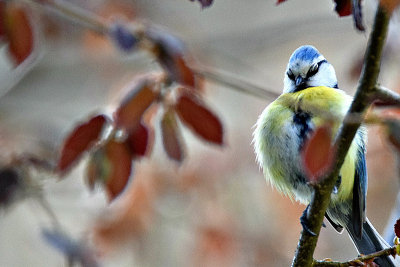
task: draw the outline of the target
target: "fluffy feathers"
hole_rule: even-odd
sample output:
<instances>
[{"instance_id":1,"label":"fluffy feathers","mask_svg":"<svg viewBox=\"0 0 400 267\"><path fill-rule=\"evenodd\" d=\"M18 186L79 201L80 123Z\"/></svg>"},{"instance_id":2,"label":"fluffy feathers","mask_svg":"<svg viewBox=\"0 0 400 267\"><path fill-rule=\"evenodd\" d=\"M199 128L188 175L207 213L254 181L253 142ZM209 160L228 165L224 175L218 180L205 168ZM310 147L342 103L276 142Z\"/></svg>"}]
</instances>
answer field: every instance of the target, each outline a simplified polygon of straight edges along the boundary
<instances>
[{"instance_id":1,"label":"fluffy feathers","mask_svg":"<svg viewBox=\"0 0 400 267\"><path fill-rule=\"evenodd\" d=\"M294 51L289 60L285 75L283 93L263 111L258 120L255 128L253 141L257 160L262 168L266 178L271 184L281 192L305 204L310 202L313 189L307 184L307 177L302 164L301 153L303 145L316 128L327 123L331 125L333 139L336 134L351 103L352 98L338 88L335 71L331 64L312 46L303 46ZM360 253L365 254L382 249L387 245L366 218L365 211L367 180L367 175L365 161L365 146L366 138L365 129L361 126L353 141L343 164L335 187L331 194L331 202L327 211L326 216L335 229L340 231L345 227ZM374 260L382 266L394 266L391 259L387 257Z\"/></svg>"}]
</instances>

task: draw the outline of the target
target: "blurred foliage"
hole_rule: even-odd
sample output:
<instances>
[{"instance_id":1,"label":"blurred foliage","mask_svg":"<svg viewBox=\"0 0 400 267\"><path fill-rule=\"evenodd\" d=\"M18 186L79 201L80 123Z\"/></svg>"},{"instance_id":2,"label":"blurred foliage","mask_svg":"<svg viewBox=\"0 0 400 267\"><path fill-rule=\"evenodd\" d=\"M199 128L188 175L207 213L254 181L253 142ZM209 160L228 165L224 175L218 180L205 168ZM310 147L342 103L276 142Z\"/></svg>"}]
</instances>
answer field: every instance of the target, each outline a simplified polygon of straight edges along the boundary
<instances>
[{"instance_id":1,"label":"blurred foliage","mask_svg":"<svg viewBox=\"0 0 400 267\"><path fill-rule=\"evenodd\" d=\"M93 257L106 261L115 253L126 250L135 257L132 261L143 266L165 266L158 259L167 259L170 264L184 266L278 266L290 262L294 248L300 227L298 221L301 209L269 189L259 174L257 178L249 167L253 160L247 150L250 145L239 126L245 122L234 122L233 130L238 132L236 136L226 131L231 122L221 120L212 107L204 77L197 70L197 62L182 40L165 28L142 19L142 12L129 1L104 1L96 5L92 13L79 9L78 4L85 5L80 1L0 1L0 43L4 45L15 69L33 66L40 50L37 40L44 38L56 39L69 34L65 29L67 24L58 13L70 9L84 11L72 17L73 27L83 26L81 44L86 54L96 57L118 51L124 60L136 53L144 52L155 64L151 66L151 70L122 82L121 101L108 112L93 112L79 115L87 118L71 127L65 136L58 152L38 153L32 157L25 152L15 154L19 136L7 136L1 128L0 134L5 142L2 158L6 159L0 170L0 202L5 208L18 200L40 195L46 196L46 186L57 176L65 178L60 182L62 188L69 181L77 185L76 177L82 160L86 163L85 180L92 194L96 195L96 184L100 185L112 203L97 211L98 216L91 214L91 224L79 240L62 230L60 225L54 229L45 227L42 233L44 239L68 258L85 266L96 266ZM363 31L361 1L334 1L336 12L341 16L352 15L357 28ZM381 135L398 145L396 124L386 124L389 130ZM311 150L326 144L324 137L327 133L322 130L316 134ZM178 163L168 162L162 167L156 144L163 147L168 157ZM317 173L332 161L322 157L318 167L310 166L310 172ZM235 102L232 117L251 107L252 101L246 106ZM212 12L213 4L225 5L220 1L198 1L199 4ZM381 1L392 13L399 1ZM333 252L328 249L329 236L322 236L322 251ZM354 63L354 77L358 77L362 67ZM304 157L307 162L313 162L316 156L311 152ZM201 141L200 149L186 129ZM76 210L73 223L80 224ZM387 57L399 52L394 48ZM106 77L114 74L110 67ZM224 102L215 107L223 110ZM214 145L208 152L206 144ZM245 117L246 123L254 119ZM41 204L46 211L48 206Z\"/></svg>"}]
</instances>

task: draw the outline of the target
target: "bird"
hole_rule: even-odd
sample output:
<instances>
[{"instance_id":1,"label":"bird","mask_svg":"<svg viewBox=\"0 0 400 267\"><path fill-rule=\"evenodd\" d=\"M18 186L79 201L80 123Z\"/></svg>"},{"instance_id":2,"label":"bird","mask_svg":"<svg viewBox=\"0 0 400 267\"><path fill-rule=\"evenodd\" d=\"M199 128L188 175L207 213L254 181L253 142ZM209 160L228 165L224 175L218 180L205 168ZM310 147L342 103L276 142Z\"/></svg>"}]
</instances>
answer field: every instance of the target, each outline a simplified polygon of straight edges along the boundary
<instances>
[{"instance_id":1,"label":"bird","mask_svg":"<svg viewBox=\"0 0 400 267\"><path fill-rule=\"evenodd\" d=\"M267 180L272 186L285 195L306 205L310 204L313 189L308 180L307 174L302 159L302 150L316 129L325 125L329 125L333 141L352 102L352 97L339 88L335 69L315 47L310 45L305 45L296 49L289 58L284 79L284 85L282 94L265 108L256 122L253 137L253 142L256 158ZM358 130L348 151L331 194L330 204L325 214L326 218L336 231L341 232L346 229L356 248L360 254L370 254L383 249L389 246L375 229L366 216L367 175L366 162L366 140L367 136L365 127L361 126ZM379 266L395 266L392 258L384 257L374 259ZM306 219L307 207L301 219L304 230L314 235L308 228Z\"/></svg>"}]
</instances>

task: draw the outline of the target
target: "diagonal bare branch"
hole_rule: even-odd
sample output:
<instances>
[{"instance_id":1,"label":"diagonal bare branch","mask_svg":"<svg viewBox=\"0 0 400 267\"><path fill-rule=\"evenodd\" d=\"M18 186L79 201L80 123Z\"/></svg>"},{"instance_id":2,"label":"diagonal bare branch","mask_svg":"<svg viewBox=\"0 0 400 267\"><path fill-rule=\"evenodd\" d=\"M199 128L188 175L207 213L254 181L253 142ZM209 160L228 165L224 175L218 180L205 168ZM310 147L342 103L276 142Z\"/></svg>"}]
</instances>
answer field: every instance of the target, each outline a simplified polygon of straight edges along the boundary
<instances>
[{"instance_id":1,"label":"diagonal bare branch","mask_svg":"<svg viewBox=\"0 0 400 267\"><path fill-rule=\"evenodd\" d=\"M337 177L351 143L362 122L355 123L344 123L339 132L336 138L335 145L337 148L336 153L335 168L329 173L321 183L315 186L315 190L310 203L308 218L310 231L316 233L315 237L304 231L302 232L292 265L297 267L312 266L314 252L326 210L330 202L330 195L332 191ZM379 74L382 51L386 38L390 16L387 13L381 6L378 6L375 16L373 27L369 37L369 41L364 60L363 68L356 94L354 100L344 121L353 114L364 114L371 103L372 96L376 91L376 85Z\"/></svg>"}]
</instances>

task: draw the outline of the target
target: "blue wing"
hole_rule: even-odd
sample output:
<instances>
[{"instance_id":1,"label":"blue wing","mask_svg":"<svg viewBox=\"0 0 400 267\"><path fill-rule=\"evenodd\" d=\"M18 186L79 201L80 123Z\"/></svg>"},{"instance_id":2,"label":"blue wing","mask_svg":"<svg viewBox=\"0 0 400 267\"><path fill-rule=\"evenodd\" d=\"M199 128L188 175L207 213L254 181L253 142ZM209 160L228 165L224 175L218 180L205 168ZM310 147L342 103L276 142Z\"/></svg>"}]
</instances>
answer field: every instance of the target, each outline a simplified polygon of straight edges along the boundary
<instances>
[{"instance_id":1,"label":"blue wing","mask_svg":"<svg viewBox=\"0 0 400 267\"><path fill-rule=\"evenodd\" d=\"M367 182L367 174L365 154L364 132L360 130L357 134L361 141L357 156L355 176L354 179L353 193L352 212L352 224L355 235L359 238L361 238L363 224L366 220L365 209L366 211L366 204Z\"/></svg>"}]
</instances>

